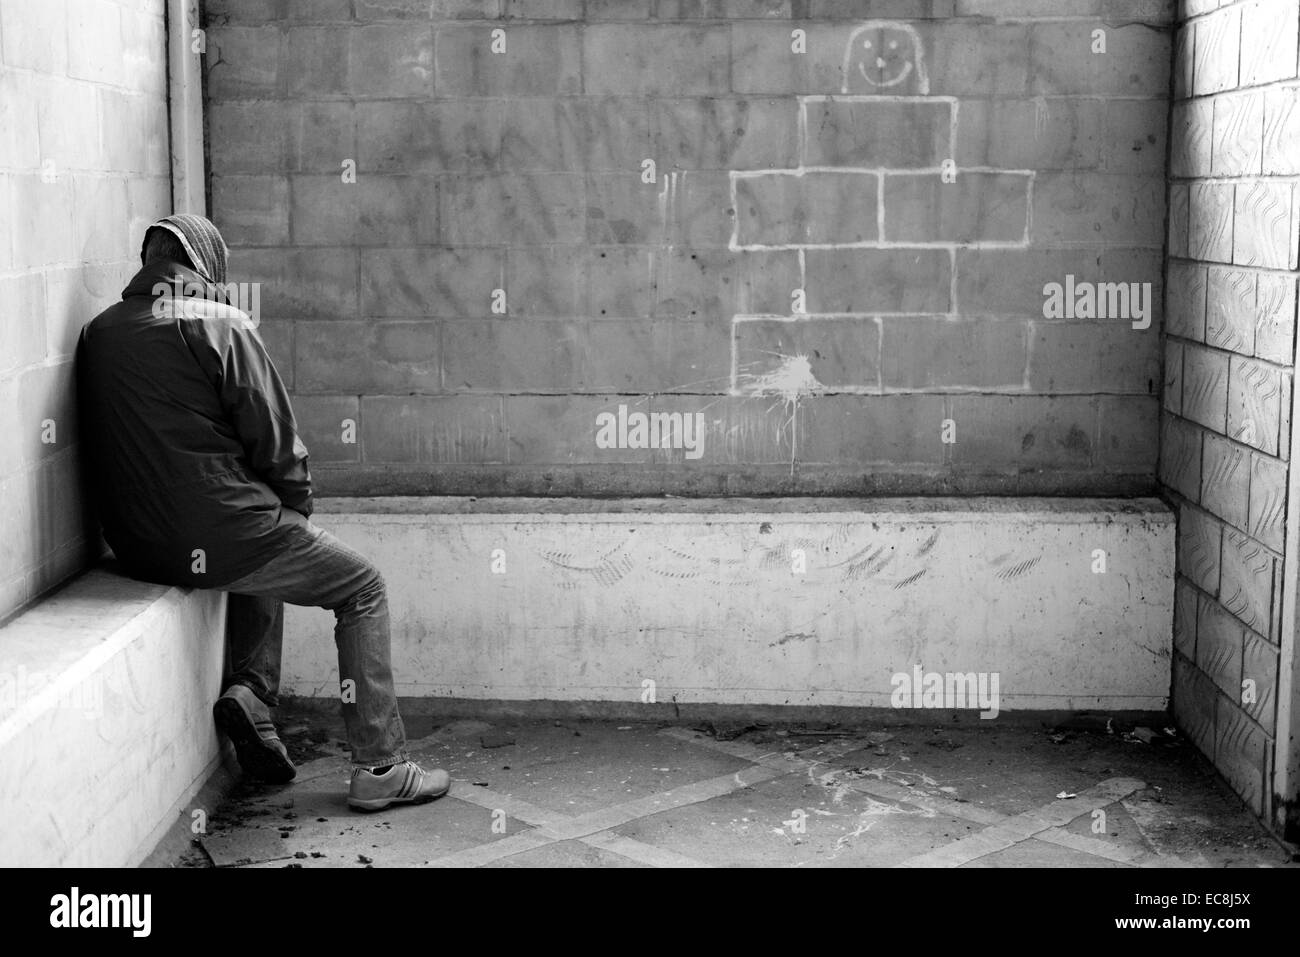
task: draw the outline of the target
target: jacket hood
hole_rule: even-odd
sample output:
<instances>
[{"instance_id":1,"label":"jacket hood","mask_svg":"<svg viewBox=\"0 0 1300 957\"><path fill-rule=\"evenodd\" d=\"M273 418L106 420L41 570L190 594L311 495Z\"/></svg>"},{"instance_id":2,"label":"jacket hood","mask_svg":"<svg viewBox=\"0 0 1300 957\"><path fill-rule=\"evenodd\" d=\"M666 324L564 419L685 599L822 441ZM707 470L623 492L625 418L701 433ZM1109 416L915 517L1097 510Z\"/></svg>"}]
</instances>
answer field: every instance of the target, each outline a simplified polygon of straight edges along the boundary
<instances>
[{"instance_id":1,"label":"jacket hood","mask_svg":"<svg viewBox=\"0 0 1300 957\"><path fill-rule=\"evenodd\" d=\"M175 214L159 220L146 229L141 249L141 261L144 262L144 251L150 232L156 229L166 229L177 237L188 254L196 272L209 282L222 284L226 282L228 253L226 245L215 225L205 217L191 214Z\"/></svg>"}]
</instances>

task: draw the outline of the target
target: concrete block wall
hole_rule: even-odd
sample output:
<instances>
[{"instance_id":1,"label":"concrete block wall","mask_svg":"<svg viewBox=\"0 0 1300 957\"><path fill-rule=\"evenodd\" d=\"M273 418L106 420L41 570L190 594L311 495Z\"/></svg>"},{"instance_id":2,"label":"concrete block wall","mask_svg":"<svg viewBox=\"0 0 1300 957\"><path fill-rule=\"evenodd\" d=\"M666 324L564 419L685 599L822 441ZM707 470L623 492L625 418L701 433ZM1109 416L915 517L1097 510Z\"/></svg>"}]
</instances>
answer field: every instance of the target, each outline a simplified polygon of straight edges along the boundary
<instances>
[{"instance_id":1,"label":"concrete block wall","mask_svg":"<svg viewBox=\"0 0 1300 957\"><path fill-rule=\"evenodd\" d=\"M236 278L261 282L262 333L292 389L320 488L327 494L1135 493L1155 488L1159 408L1165 143L1173 11L1171 2L980 0L730 0L606 2L209 0L206 69L212 212L231 244ZM1145 321L1048 311L1046 285L1135 283L1155 302ZM669 439L646 448L629 422L640 412L663 415ZM597 442L603 417L620 423L614 442ZM702 423L692 452L685 424Z\"/></svg>"},{"instance_id":2,"label":"concrete block wall","mask_svg":"<svg viewBox=\"0 0 1300 957\"><path fill-rule=\"evenodd\" d=\"M1267 812L1275 742L1280 650L1284 641L1282 611L1284 563L1284 522L1287 505L1297 306L1297 240L1300 235L1300 20L1292 0L1256 0L1222 3L1188 0L1178 22L1171 131L1167 287L1160 481L1179 511L1173 702L1178 722L1256 812Z\"/></svg>"},{"instance_id":3,"label":"concrete block wall","mask_svg":"<svg viewBox=\"0 0 1300 957\"><path fill-rule=\"evenodd\" d=\"M139 241L146 223L170 211L164 0L6 0L0 7L0 433L8 437L0 449L0 542L0 619L84 567L91 541L79 486L72 357L80 327L115 299L138 266Z\"/></svg>"}]
</instances>

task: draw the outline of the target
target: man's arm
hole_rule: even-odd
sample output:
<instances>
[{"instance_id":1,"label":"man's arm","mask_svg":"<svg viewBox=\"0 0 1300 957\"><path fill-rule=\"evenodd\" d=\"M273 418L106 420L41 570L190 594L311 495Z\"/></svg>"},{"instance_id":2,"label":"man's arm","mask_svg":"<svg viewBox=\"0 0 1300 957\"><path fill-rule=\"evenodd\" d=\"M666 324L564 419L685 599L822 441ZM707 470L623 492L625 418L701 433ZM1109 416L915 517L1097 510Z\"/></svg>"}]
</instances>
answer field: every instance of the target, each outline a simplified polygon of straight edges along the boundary
<instances>
[{"instance_id":1,"label":"man's arm","mask_svg":"<svg viewBox=\"0 0 1300 957\"><path fill-rule=\"evenodd\" d=\"M235 323L223 350L220 380L221 401L244 447L250 468L273 489L284 505L306 516L312 513L312 493L307 450L297 433L296 423L287 392L259 336L251 325Z\"/></svg>"}]
</instances>

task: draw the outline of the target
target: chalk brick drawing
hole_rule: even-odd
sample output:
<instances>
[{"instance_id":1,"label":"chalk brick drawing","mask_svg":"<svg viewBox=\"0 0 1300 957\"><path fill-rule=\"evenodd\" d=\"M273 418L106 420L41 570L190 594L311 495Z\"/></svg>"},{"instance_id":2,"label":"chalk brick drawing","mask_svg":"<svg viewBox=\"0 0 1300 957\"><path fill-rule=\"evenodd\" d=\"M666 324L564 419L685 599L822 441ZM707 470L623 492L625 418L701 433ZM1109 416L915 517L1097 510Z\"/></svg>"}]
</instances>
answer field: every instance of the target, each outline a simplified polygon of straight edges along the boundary
<instances>
[{"instance_id":1,"label":"chalk brick drawing","mask_svg":"<svg viewBox=\"0 0 1300 957\"><path fill-rule=\"evenodd\" d=\"M959 313L954 275L958 249L1028 247L1034 170L953 166L959 121L958 98L930 95L924 42L914 26L875 19L852 28L843 51L840 92L799 96L799 165L791 169L731 169L730 195L734 217L730 248L739 253L784 250L798 253L800 289L791 291L789 312L778 314L737 314L732 317L731 395L769 395L793 406L800 396L828 391L874 395L882 391L879 368L846 361L821 362L811 371L808 358L865 336L878 340L882 316L922 315L955 318ZM915 297L860 294L849 298L823 286L828 275L837 283L887 292L893 280L930 289L920 310ZM779 336L772 333L772 323L783 323ZM832 324L846 325L846 331L833 332Z\"/></svg>"}]
</instances>

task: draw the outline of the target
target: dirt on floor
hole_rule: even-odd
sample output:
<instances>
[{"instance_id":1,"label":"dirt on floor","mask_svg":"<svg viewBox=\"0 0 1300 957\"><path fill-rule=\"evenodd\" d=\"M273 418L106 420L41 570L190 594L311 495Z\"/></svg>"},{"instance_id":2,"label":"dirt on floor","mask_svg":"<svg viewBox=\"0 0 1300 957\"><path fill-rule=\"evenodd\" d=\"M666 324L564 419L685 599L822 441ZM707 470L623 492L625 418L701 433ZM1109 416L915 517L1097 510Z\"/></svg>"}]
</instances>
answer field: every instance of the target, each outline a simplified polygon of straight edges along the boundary
<instances>
[{"instance_id":1,"label":"dirt on floor","mask_svg":"<svg viewBox=\"0 0 1300 957\"><path fill-rule=\"evenodd\" d=\"M587 719L490 721L419 717L407 720L412 756L425 767L444 767L454 779L450 794L430 804L361 815L345 805L350 768L342 724L313 710L280 709L276 719L299 772L286 787L239 780L220 804L204 809L205 829L170 866L195 867L540 866L610 866L1259 867L1300 866L1291 850L1274 840L1190 743L1170 728L1128 726L1088 718L1044 728L1003 726L901 727L714 722L653 723Z\"/></svg>"}]
</instances>

